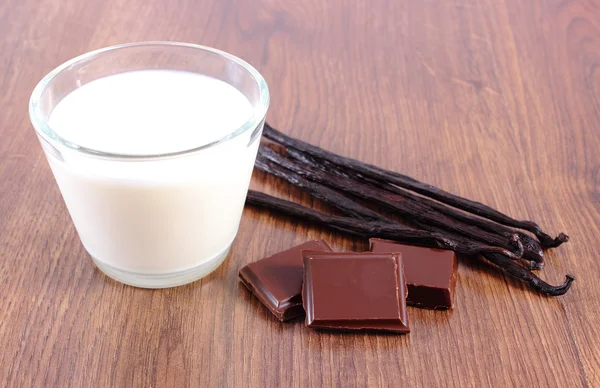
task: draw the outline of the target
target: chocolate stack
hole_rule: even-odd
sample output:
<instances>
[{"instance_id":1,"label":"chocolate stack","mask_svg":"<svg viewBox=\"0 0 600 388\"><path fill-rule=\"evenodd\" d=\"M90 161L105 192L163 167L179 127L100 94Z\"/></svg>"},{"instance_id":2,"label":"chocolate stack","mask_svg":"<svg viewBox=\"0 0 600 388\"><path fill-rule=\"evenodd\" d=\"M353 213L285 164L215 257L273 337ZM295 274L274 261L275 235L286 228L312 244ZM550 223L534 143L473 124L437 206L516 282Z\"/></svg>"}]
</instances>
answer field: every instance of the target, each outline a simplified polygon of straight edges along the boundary
<instances>
[{"instance_id":1,"label":"chocolate stack","mask_svg":"<svg viewBox=\"0 0 600 388\"><path fill-rule=\"evenodd\" d=\"M306 325L311 328L348 331L355 330L369 330L405 333L410 332L406 304L422 308L439 309L451 309L457 274L456 255L451 251L409 246L381 239L371 239L371 252L358 253L352 252L334 252L325 241L310 241L245 266L239 272L240 280L281 322L306 315Z\"/></svg>"}]
</instances>

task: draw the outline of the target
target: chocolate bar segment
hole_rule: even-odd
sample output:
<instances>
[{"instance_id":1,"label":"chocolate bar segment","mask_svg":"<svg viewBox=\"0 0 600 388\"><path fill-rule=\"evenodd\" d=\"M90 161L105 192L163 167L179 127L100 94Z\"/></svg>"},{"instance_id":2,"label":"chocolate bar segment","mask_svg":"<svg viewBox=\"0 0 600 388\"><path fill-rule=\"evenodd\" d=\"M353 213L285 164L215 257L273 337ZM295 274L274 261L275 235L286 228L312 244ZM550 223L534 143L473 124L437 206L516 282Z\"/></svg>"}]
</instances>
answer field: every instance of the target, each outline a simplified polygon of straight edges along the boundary
<instances>
[{"instance_id":1,"label":"chocolate bar segment","mask_svg":"<svg viewBox=\"0 0 600 388\"><path fill-rule=\"evenodd\" d=\"M451 251L404 245L393 241L370 238L371 251L375 253L394 252L401 253L404 266L404 272L408 289L407 305L431 309L447 309L452 307L457 276L457 262L455 252Z\"/></svg>"},{"instance_id":2,"label":"chocolate bar segment","mask_svg":"<svg viewBox=\"0 0 600 388\"><path fill-rule=\"evenodd\" d=\"M306 326L313 328L340 330L375 330L404 333L410 332L406 309L406 287L404 279L401 257L399 253L389 253L383 254L347 252L343 253L329 252L303 251L304 267L303 302L306 313Z\"/></svg>"},{"instance_id":3,"label":"chocolate bar segment","mask_svg":"<svg viewBox=\"0 0 600 388\"><path fill-rule=\"evenodd\" d=\"M285 321L305 314L302 305L301 295L303 276L303 267L302 250L307 249L327 251L331 251L330 246L323 240L310 241L247 265L239 271L240 280L279 320Z\"/></svg>"}]
</instances>

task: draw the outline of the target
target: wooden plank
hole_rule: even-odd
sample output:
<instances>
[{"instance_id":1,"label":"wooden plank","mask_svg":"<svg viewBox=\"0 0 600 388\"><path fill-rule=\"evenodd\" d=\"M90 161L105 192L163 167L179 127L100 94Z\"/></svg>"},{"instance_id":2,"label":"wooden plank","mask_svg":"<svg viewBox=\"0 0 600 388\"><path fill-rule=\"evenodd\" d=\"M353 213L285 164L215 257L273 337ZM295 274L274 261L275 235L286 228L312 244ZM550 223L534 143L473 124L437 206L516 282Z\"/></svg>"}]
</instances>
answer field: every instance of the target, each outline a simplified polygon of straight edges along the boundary
<instances>
[{"instance_id":1,"label":"wooden plank","mask_svg":"<svg viewBox=\"0 0 600 388\"><path fill-rule=\"evenodd\" d=\"M545 386L600 387L600 332L594 327L600 312L600 263L600 121L598 98L600 94L600 9L592 2L462 0L394 1L261 1L123 0L68 2L21 0L0 5L0 280L0 381L7 386L295 386L384 387L392 385L423 387ZM269 122L285 131L336 152L400 171L458 194L481 201L521 219L534 219L551 232L566 231L573 240L547 255L547 266L540 275L557 284L568 271L578 276L571 293L559 298L544 298L479 262L461 261L455 308L448 313L409 309L413 331L407 336L321 333L307 329L301 322L280 324L237 281L237 270L247 263L309 239L324 238L337 250L365 250L367 243L249 209L245 211L238 237L227 261L215 273L194 284L173 289L152 291L123 286L104 277L94 266L79 241L26 114L28 98L37 81L54 66L85 51L121 42L162 39L187 41L216 47L243 57L263 72L272 92ZM309 197L277 180L255 173L251 187L310 204Z\"/></svg>"}]
</instances>

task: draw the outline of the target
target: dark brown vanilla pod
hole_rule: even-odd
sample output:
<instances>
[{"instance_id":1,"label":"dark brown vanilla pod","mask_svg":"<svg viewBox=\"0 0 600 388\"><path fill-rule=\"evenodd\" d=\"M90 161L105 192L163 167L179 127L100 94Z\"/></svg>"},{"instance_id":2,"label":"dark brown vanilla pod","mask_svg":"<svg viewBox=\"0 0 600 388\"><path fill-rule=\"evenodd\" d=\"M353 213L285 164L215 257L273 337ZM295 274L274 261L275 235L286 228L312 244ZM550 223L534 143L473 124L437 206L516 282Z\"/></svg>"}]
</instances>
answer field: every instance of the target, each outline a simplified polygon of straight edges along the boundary
<instances>
[{"instance_id":1,"label":"dark brown vanilla pod","mask_svg":"<svg viewBox=\"0 0 600 388\"><path fill-rule=\"evenodd\" d=\"M271 162L259 154L256 159L255 166L259 170L284 180L308 192L312 196L341 211L345 216L368 220L383 220L385 217L368 208L359 204L336 191L325 186L308 180Z\"/></svg>"},{"instance_id":2,"label":"dark brown vanilla pod","mask_svg":"<svg viewBox=\"0 0 600 388\"><path fill-rule=\"evenodd\" d=\"M353 159L341 156L305 142L291 137L284 134L265 123L263 135L266 138L291 148L301 151L334 167L346 171L350 171L361 176L371 178L381 182L385 182L405 188L457 208L505 225L533 232L540 241L542 248L549 248L556 247L569 240L568 236L561 232L555 239L546 233L535 223L531 221L522 221L514 219L484 204L455 195L405 175L384 169Z\"/></svg>"},{"instance_id":3,"label":"dark brown vanilla pod","mask_svg":"<svg viewBox=\"0 0 600 388\"><path fill-rule=\"evenodd\" d=\"M271 162L259 154L256 160L255 167L259 170L282 179L298 187L337 210L341 212L344 216L373 221L384 221L394 223L394 221L350 199L342 194L323 185L305 179L298 175ZM530 269L540 269L544 264L527 260L523 257L521 260L525 261ZM445 231L415 222L413 223L421 229L442 233ZM460 240L462 236L452 235L452 238ZM527 253L525 250L523 256ZM515 238L514 235L510 238Z\"/></svg>"},{"instance_id":4,"label":"dark brown vanilla pod","mask_svg":"<svg viewBox=\"0 0 600 388\"><path fill-rule=\"evenodd\" d=\"M354 217L365 220L372 220L385 221L394 223L394 221L350 199L337 191L330 189L323 185L305 179L297 174L271 162L263 156L259 154L257 157L255 167L264 172L282 179L298 187L342 213L342 215L349 217ZM413 221L414 225L421 229L441 233L445 233L455 239L461 240L462 236L452 235L437 228L422 224L417 221ZM525 258L526 251L525 249L521 260L525 262L529 269L541 269L544 263L529 260ZM514 239L515 234L509 238Z\"/></svg>"},{"instance_id":5,"label":"dark brown vanilla pod","mask_svg":"<svg viewBox=\"0 0 600 388\"><path fill-rule=\"evenodd\" d=\"M520 259L523 252L523 247L519 240L515 241L518 246L514 252L501 247L487 245L457 236L449 236L442 233L420 230L404 227L396 223L381 221L368 221L348 217L329 215L293 202L274 197L257 191L249 190L246 201L247 205L274 211L286 216L327 227L334 230L364 238L376 237L393 240L407 244L443 249L449 249L465 255L476 255L486 253L498 253L514 260Z\"/></svg>"},{"instance_id":6,"label":"dark brown vanilla pod","mask_svg":"<svg viewBox=\"0 0 600 388\"><path fill-rule=\"evenodd\" d=\"M313 168L305 164L301 164L266 147L260 147L259 155L307 179L323 184L347 194L355 196L386 208L413 222L418 222L421 229L423 224L439 228L449 232L459 234L473 240L507 249L517 248L517 240L514 234L508 238L494 233L487 232L481 229L465 223L457 221L420 203L411 201L401 196L389 193L380 192L370 186L349 178L332 174L322 170Z\"/></svg>"},{"instance_id":7,"label":"dark brown vanilla pod","mask_svg":"<svg viewBox=\"0 0 600 388\"><path fill-rule=\"evenodd\" d=\"M523 281L536 291L551 296L559 296L565 294L570 288L575 279L574 275L566 274L564 283L557 286L553 286L541 279L532 272L513 261L501 255L491 253L487 253L482 256L490 262L501 268L504 272L513 277Z\"/></svg>"},{"instance_id":8,"label":"dark brown vanilla pod","mask_svg":"<svg viewBox=\"0 0 600 388\"><path fill-rule=\"evenodd\" d=\"M537 240L522 232L518 231L497 223L493 221L470 214L425 197L414 194L403 188L386 183L382 183L370 178L361 177L361 181L379 190L399 195L410 201L419 202L423 205L457 220L480 228L486 231L498 234L505 237L511 238L517 232L525 248L523 259L527 260L531 269L539 269L543 268L543 253L541 245ZM308 156L301 152L292 148L279 149L290 157L313 168L323 170L355 180L351 175L347 174L340 170L331 166L325 166L317 160Z\"/></svg>"}]
</instances>

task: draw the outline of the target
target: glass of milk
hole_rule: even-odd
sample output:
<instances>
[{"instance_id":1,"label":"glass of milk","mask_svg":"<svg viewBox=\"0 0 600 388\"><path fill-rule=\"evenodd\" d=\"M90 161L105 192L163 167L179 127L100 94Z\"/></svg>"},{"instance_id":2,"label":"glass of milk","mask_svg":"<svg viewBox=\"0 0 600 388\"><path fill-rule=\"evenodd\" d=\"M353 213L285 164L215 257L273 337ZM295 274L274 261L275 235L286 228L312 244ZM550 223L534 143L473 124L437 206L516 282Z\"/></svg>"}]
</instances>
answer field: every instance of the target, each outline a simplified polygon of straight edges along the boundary
<instances>
[{"instance_id":1,"label":"glass of milk","mask_svg":"<svg viewBox=\"0 0 600 388\"><path fill-rule=\"evenodd\" d=\"M129 285L148 288L170 287L192 282L215 270L224 260L237 233L269 102L269 93L264 78L245 61L221 51L192 44L169 42L145 42L115 46L88 53L67 62L48 74L33 91L29 107L30 117L82 243L99 269L112 278Z\"/></svg>"}]
</instances>

